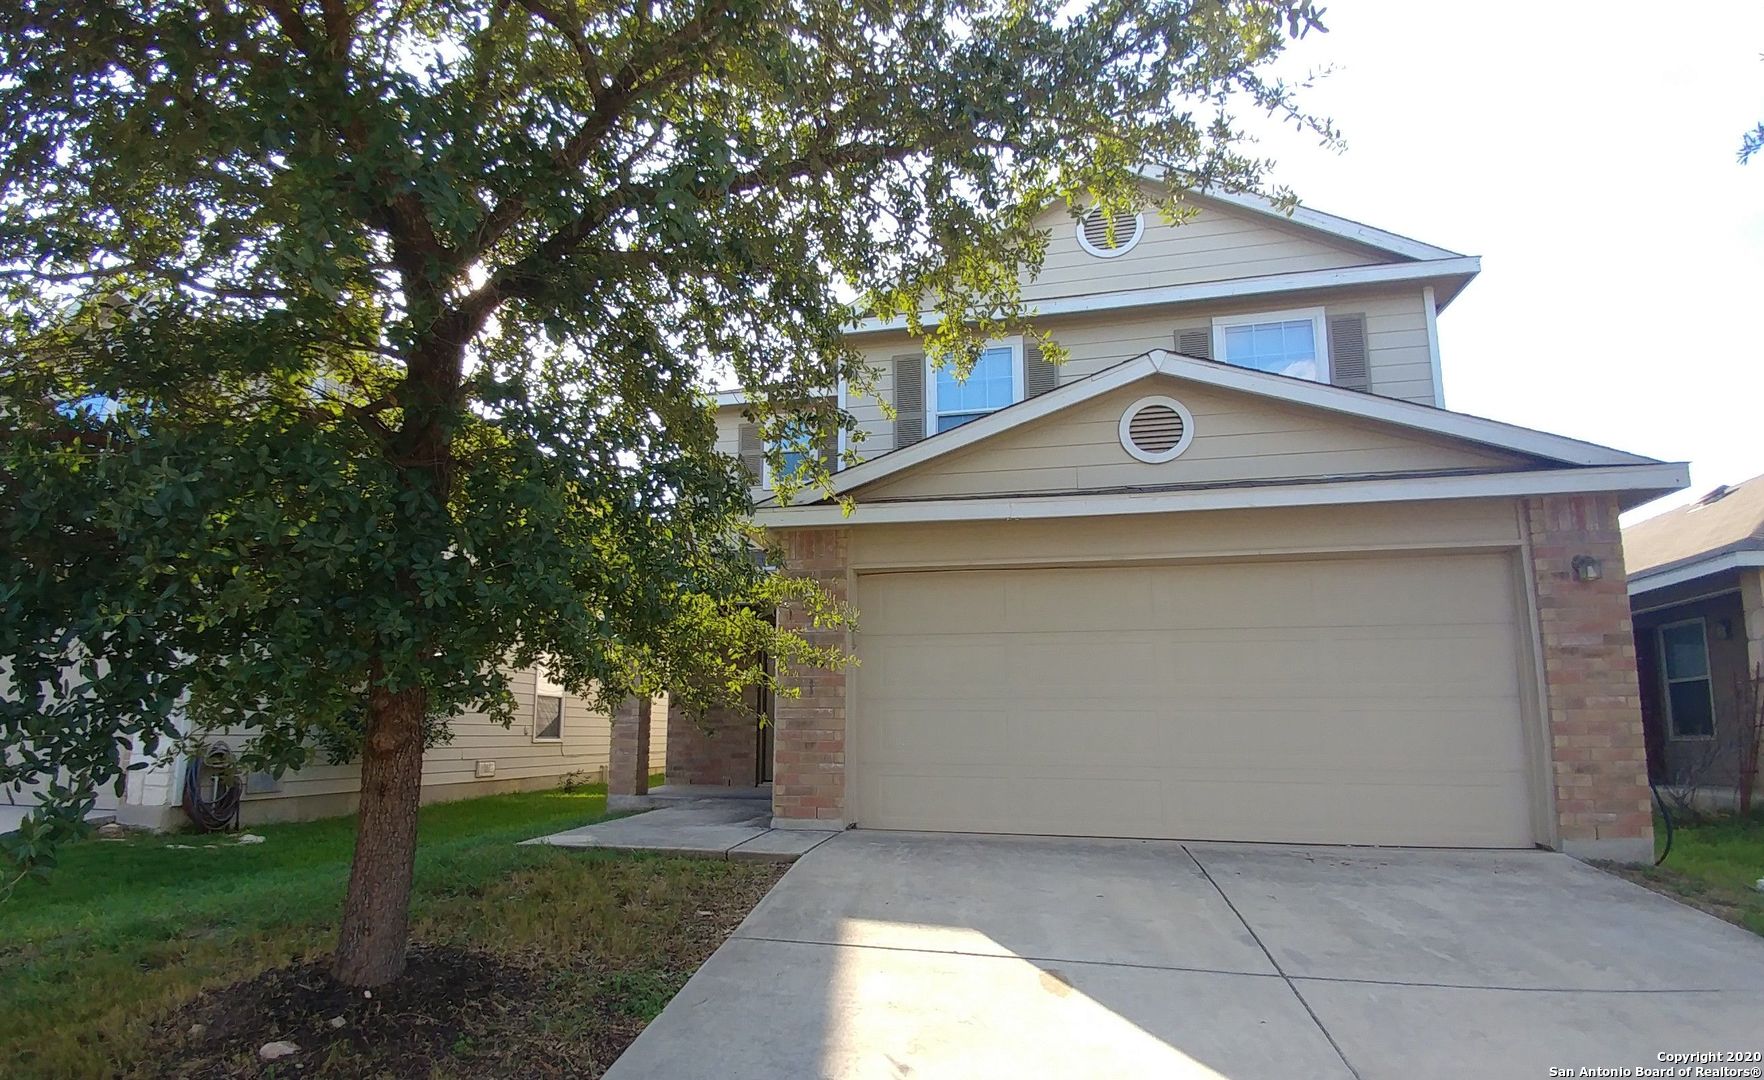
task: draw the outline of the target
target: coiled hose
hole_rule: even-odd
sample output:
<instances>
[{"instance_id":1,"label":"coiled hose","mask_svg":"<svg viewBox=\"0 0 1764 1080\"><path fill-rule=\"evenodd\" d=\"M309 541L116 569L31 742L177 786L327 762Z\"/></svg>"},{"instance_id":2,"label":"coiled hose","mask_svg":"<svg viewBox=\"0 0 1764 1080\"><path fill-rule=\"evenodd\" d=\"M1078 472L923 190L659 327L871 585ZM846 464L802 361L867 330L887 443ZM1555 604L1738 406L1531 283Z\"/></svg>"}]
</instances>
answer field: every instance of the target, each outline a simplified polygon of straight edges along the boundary
<instances>
[{"instance_id":1,"label":"coiled hose","mask_svg":"<svg viewBox=\"0 0 1764 1080\"><path fill-rule=\"evenodd\" d=\"M1663 849L1653 865L1658 866L1662 864L1670 853L1673 843L1675 826L1668 808L1655 785L1650 781L1650 790L1664 822L1666 833L1666 841Z\"/></svg>"},{"instance_id":2,"label":"coiled hose","mask_svg":"<svg viewBox=\"0 0 1764 1080\"><path fill-rule=\"evenodd\" d=\"M185 812L201 832L214 832L237 827L243 792L231 751L223 746L217 746L189 759L185 772L182 805Z\"/></svg>"}]
</instances>

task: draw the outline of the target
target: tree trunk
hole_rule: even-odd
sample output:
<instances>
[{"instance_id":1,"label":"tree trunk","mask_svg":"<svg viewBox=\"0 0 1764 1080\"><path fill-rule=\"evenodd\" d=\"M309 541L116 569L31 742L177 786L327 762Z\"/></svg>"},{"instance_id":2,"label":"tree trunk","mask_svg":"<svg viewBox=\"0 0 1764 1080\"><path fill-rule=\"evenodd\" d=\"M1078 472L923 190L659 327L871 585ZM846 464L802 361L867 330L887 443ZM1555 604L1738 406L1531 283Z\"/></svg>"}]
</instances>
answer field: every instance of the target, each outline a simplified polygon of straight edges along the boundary
<instances>
[{"instance_id":1,"label":"tree trunk","mask_svg":"<svg viewBox=\"0 0 1764 1080\"><path fill-rule=\"evenodd\" d=\"M369 695L369 712L362 759L360 804L357 816L356 843L334 964L334 976L347 986L374 987L390 981L403 972L408 941L410 896L413 877L423 749L422 730L428 695L420 687L386 692L377 662Z\"/></svg>"},{"instance_id":2,"label":"tree trunk","mask_svg":"<svg viewBox=\"0 0 1764 1080\"><path fill-rule=\"evenodd\" d=\"M416 685L389 692L382 663L377 657L371 665L355 848L332 973L343 985L375 987L399 977L405 966L421 786L424 722L429 704L426 690ZM417 495L413 536L447 531L446 512L454 469L450 432L459 415L459 382L464 360L464 343L476 328L456 327L457 333L429 337L413 349L398 397L406 418L388 450L407 492ZM395 573L411 605L422 601L407 565Z\"/></svg>"}]
</instances>

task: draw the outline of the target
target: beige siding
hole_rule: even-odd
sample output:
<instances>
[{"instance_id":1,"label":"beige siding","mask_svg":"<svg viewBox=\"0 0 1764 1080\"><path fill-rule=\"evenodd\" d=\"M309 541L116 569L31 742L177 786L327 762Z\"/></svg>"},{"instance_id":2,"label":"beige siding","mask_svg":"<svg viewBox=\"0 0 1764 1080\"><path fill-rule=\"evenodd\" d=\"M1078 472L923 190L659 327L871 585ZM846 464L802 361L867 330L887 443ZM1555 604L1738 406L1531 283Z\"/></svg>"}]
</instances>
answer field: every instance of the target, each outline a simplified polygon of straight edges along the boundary
<instances>
[{"instance_id":1,"label":"beige siding","mask_svg":"<svg viewBox=\"0 0 1764 1080\"><path fill-rule=\"evenodd\" d=\"M1422 291L1416 286L1384 289L1334 290L1303 298L1261 298L1169 306L1151 311L1143 310L1060 316L1040 323L1070 355L1058 374L1062 383L1075 381L1155 349L1174 349L1179 329L1210 328L1212 318L1266 311L1322 306L1327 316L1362 314L1366 315L1371 389L1380 395L1431 405L1435 401L1432 362L1428 344ZM866 434L854 447L864 460L875 457L895 448L893 424L884 414L880 402L893 396L891 358L915 350L911 338L903 333L868 336L861 341L866 360L881 372L875 397L851 396L846 404ZM738 453L739 407L729 406L719 411L719 449L728 454Z\"/></svg>"},{"instance_id":2,"label":"beige siding","mask_svg":"<svg viewBox=\"0 0 1764 1080\"><path fill-rule=\"evenodd\" d=\"M514 721L508 728L480 713L466 713L452 720L453 740L425 751L423 771L424 791L431 796L436 788L475 785L502 788L515 781L537 781L579 771L598 778L608 763L610 724L605 715L594 710L584 698L564 694L563 739L557 742L535 742L532 736L536 675L531 668L511 672L511 687L517 703ZM247 794L247 802L354 793L359 789L359 763L331 765L321 761L283 775L278 791ZM495 777L480 780L475 774L478 761L495 761ZM236 738L248 737L248 733L234 733Z\"/></svg>"},{"instance_id":3,"label":"beige siding","mask_svg":"<svg viewBox=\"0 0 1764 1080\"><path fill-rule=\"evenodd\" d=\"M661 694L652 699L652 713L650 739L650 774L665 773L669 714L667 695Z\"/></svg>"},{"instance_id":4,"label":"beige siding","mask_svg":"<svg viewBox=\"0 0 1764 1080\"><path fill-rule=\"evenodd\" d=\"M1202 201L1198 213L1178 226L1165 223L1154 210L1145 211L1145 233L1137 245L1116 259L1097 258L1078 245L1071 216L1063 209L1048 210L1039 221L1051 234L1046 264L1039 276L1025 284L1024 297L1029 303L1193 283L1406 261L1261 215ZM1140 309L1049 317L1043 325L1071 355L1060 381L1072 381L1156 348L1174 349L1177 328L1209 327L1213 317L1320 306L1330 315L1365 313L1372 392L1431 405L1436 398L1421 287L1395 284L1385 287L1318 290L1304 294L1166 305L1154 310ZM917 348L905 332L863 336L857 344L881 375L874 395L849 397L846 404L865 436L851 448L866 460L896 448L893 427L880 402L892 400L891 358ZM727 454L738 454L739 406L725 406L718 414L718 447Z\"/></svg>"},{"instance_id":5,"label":"beige siding","mask_svg":"<svg viewBox=\"0 0 1764 1080\"><path fill-rule=\"evenodd\" d=\"M716 449L719 453L735 458L740 457L740 426L744 422L741 406L732 406L721 407L716 414ZM750 489L750 493L756 502L769 496L769 492L763 486L755 484Z\"/></svg>"},{"instance_id":6,"label":"beige siding","mask_svg":"<svg viewBox=\"0 0 1764 1080\"><path fill-rule=\"evenodd\" d=\"M1310 409L1277 403L1251 395L1224 391L1165 376L1155 376L992 437L856 491L859 500L1018 493L1052 493L1104 489L1484 468L1522 464L1525 459ZM1121 445L1118 428L1121 416L1138 399L1152 394L1172 396L1193 412L1193 442L1179 458L1158 465L1133 459Z\"/></svg>"},{"instance_id":7,"label":"beige siding","mask_svg":"<svg viewBox=\"0 0 1764 1080\"><path fill-rule=\"evenodd\" d=\"M864 615L857 639L850 801L858 825L883 828L1263 841L1524 847L1533 843L1520 613L1515 554L1500 552L1146 566L860 574L853 599ZM1264 531L1289 531L1265 513Z\"/></svg>"},{"instance_id":8,"label":"beige siding","mask_svg":"<svg viewBox=\"0 0 1764 1080\"><path fill-rule=\"evenodd\" d=\"M1295 298L1274 302L1264 298L1178 309L1171 321L1171 334L1190 328L1210 328L1212 318L1265 311L1323 307L1326 317L1355 314L1366 315L1368 363L1372 393L1430 405L1435 401L1431 356L1428 344L1423 293L1417 286L1376 290L1347 290L1325 294L1312 299Z\"/></svg>"},{"instance_id":9,"label":"beige siding","mask_svg":"<svg viewBox=\"0 0 1764 1080\"><path fill-rule=\"evenodd\" d=\"M1383 550L1427 550L1518 546L1520 533L1516 506L1509 500L1490 499L1185 513L1175 520L1155 514L1081 519L877 525L851 530L850 563L856 570L1069 565L1230 558L1254 558Z\"/></svg>"},{"instance_id":10,"label":"beige siding","mask_svg":"<svg viewBox=\"0 0 1764 1080\"><path fill-rule=\"evenodd\" d=\"M1046 260L1039 276L1025 284L1024 297L1033 301L1099 293L1404 261L1395 257L1245 211L1205 203L1193 216L1176 225L1167 224L1155 210L1144 211L1145 229L1139 243L1115 258L1101 258L1083 250L1076 238L1074 218L1063 208L1045 212L1038 223L1051 233Z\"/></svg>"}]
</instances>

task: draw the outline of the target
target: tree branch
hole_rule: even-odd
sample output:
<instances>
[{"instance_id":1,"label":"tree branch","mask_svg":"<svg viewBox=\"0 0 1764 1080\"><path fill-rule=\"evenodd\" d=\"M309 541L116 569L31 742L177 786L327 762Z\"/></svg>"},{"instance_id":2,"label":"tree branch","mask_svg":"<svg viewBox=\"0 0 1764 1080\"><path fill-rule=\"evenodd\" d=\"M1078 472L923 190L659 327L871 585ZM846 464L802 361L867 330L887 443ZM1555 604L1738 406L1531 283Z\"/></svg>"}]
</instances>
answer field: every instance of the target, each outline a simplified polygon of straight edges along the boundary
<instances>
[{"instance_id":1,"label":"tree branch","mask_svg":"<svg viewBox=\"0 0 1764 1080\"><path fill-rule=\"evenodd\" d=\"M265 0L265 5L275 19L285 35L304 55L313 56L315 41L313 33L293 3L288 0Z\"/></svg>"},{"instance_id":2,"label":"tree branch","mask_svg":"<svg viewBox=\"0 0 1764 1080\"><path fill-rule=\"evenodd\" d=\"M457 259L434 232L422 200L413 193L400 190L400 179L384 166L373 173L376 190L365 192L384 208L378 225L392 238L392 260L408 296L436 297L439 291L429 274L432 265L452 269ZM317 74L330 76L347 118L333 125L349 151L364 157L371 148L371 138L359 112L360 101L350 88L348 65L353 22L342 0L321 0L326 36L322 44L290 0L265 0L266 6L292 44L311 61L327 68Z\"/></svg>"},{"instance_id":3,"label":"tree branch","mask_svg":"<svg viewBox=\"0 0 1764 1080\"><path fill-rule=\"evenodd\" d=\"M703 57L689 52L692 47L707 41L729 10L728 0L713 0L676 30L628 60L609 83L601 74L598 60L579 28L565 21L562 14L539 0L518 0L522 7L570 41L594 90L594 103L586 120L553 157L553 166L569 173L579 169L592 149L609 133L637 102L686 79L702 68ZM507 233L526 210L526 197L518 192L502 200L490 210L461 250L460 256L467 263ZM672 64L665 69L651 75L657 67Z\"/></svg>"},{"instance_id":4,"label":"tree branch","mask_svg":"<svg viewBox=\"0 0 1764 1080\"><path fill-rule=\"evenodd\" d=\"M353 19L343 0L319 0L323 19L330 58L339 63L346 61L352 45L353 33Z\"/></svg>"},{"instance_id":5,"label":"tree branch","mask_svg":"<svg viewBox=\"0 0 1764 1080\"><path fill-rule=\"evenodd\" d=\"M622 207L634 201L637 196L653 197L659 190L655 185L622 186L539 243L528 255L496 272L456 306L457 328L474 335L499 305L508 300L533 297L549 266L563 262L578 252L580 245ZM725 185L703 184L693 191L696 198L702 203L820 173L832 168L903 160L941 144L855 143L822 149L812 147L797 157L756 167L736 175ZM667 258L661 253L628 251L600 253L604 256L620 255L654 264Z\"/></svg>"}]
</instances>

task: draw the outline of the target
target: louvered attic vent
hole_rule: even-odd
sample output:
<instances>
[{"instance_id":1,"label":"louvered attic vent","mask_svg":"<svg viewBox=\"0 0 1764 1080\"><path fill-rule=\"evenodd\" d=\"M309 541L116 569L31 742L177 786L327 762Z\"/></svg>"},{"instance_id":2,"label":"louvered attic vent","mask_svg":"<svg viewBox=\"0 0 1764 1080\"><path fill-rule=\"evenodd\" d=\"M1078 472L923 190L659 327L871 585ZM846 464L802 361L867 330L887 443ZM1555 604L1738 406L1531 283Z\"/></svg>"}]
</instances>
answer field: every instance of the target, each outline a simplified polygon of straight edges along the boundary
<instances>
[{"instance_id":1,"label":"louvered attic vent","mask_svg":"<svg viewBox=\"0 0 1764 1080\"><path fill-rule=\"evenodd\" d=\"M1137 244L1144 232L1144 219L1142 214L1117 213L1110 219L1098 207L1084 215L1077 226L1077 238L1081 247L1092 255L1103 258L1114 258L1124 254Z\"/></svg>"},{"instance_id":2,"label":"louvered attic vent","mask_svg":"<svg viewBox=\"0 0 1764 1080\"><path fill-rule=\"evenodd\" d=\"M1179 443L1185 430L1185 426L1180 415L1169 406L1153 404L1141 409L1132 418L1129 429L1130 438L1135 446L1149 453L1156 454L1170 450Z\"/></svg>"},{"instance_id":3,"label":"louvered attic vent","mask_svg":"<svg viewBox=\"0 0 1764 1080\"><path fill-rule=\"evenodd\" d=\"M1124 449L1137 460L1155 464L1172 460L1186 450L1193 437L1193 417L1183 405L1169 397L1153 396L1138 400L1125 411L1120 421L1120 438Z\"/></svg>"}]
</instances>

